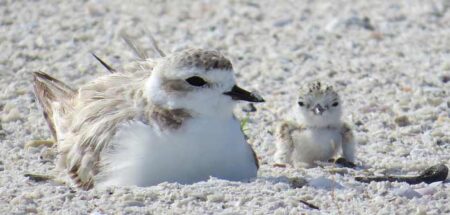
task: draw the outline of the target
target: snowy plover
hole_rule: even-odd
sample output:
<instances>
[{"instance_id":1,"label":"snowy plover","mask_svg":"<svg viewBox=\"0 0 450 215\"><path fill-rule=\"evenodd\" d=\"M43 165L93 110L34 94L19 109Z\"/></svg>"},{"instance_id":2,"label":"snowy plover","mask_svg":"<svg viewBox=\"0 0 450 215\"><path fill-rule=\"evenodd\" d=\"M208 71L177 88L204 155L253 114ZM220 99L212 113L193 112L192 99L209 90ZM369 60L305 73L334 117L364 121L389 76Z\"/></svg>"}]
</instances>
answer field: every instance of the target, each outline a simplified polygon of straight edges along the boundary
<instances>
[{"instance_id":1,"label":"snowy plover","mask_svg":"<svg viewBox=\"0 0 450 215\"><path fill-rule=\"evenodd\" d=\"M343 156L347 160L353 163L355 158L354 154L355 146L352 132L349 126L341 121L341 117L342 111L340 98L331 86L323 84L319 82L315 82L308 85L301 90L297 103L294 107L294 120L290 121L283 121L277 128L276 132L277 136L275 160L278 164L291 164L295 166L309 167L313 166L316 161L327 161L337 154L337 152L341 147Z\"/></svg>"},{"instance_id":2,"label":"snowy plover","mask_svg":"<svg viewBox=\"0 0 450 215\"><path fill-rule=\"evenodd\" d=\"M149 186L164 182L193 183L213 177L230 180L245 180L257 176L258 162L254 151L246 141L240 127L240 123L234 116L232 111L237 99L253 102L264 102L262 98L241 88L236 85L231 62L218 52L195 49L189 49L156 59L148 59L150 71L140 71L139 75L116 71L86 84L76 90L42 72L34 73L34 87L60 154L60 164L68 173L76 184L85 189L105 185L126 185Z\"/></svg>"}]
</instances>

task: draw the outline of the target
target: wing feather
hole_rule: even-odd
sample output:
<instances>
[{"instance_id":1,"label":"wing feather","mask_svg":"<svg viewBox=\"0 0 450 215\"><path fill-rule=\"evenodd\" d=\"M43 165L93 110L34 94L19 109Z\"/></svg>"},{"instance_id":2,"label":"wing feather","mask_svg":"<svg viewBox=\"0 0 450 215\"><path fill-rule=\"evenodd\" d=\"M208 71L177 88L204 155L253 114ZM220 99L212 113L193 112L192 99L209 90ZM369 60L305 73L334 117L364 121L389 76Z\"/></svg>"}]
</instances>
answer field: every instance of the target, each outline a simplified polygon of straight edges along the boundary
<instances>
[{"instance_id":1,"label":"wing feather","mask_svg":"<svg viewBox=\"0 0 450 215\"><path fill-rule=\"evenodd\" d=\"M56 125L61 125L62 121L61 117L65 115L71 107L72 102L77 93L77 91L73 89L63 82L58 80L43 72L33 72L33 81L34 91L37 98L42 108L44 116L51 131L52 135L55 140L58 140L58 130Z\"/></svg>"}]
</instances>

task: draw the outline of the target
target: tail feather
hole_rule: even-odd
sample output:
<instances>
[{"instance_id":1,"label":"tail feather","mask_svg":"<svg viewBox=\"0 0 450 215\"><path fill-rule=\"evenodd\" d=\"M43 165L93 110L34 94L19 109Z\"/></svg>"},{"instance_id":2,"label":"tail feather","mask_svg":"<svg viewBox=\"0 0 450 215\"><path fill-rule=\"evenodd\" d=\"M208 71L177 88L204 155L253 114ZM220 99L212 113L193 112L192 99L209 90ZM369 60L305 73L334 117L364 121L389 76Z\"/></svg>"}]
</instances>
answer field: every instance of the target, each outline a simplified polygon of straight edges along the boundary
<instances>
[{"instance_id":1,"label":"tail feather","mask_svg":"<svg viewBox=\"0 0 450 215\"><path fill-rule=\"evenodd\" d=\"M98 60L110 73L114 73L118 71L105 62L95 54L93 53L91 53L97 61Z\"/></svg>"},{"instance_id":2,"label":"tail feather","mask_svg":"<svg viewBox=\"0 0 450 215\"><path fill-rule=\"evenodd\" d=\"M129 35L124 31L126 30L121 30L120 34L122 38L125 42L133 51L137 57L141 60L146 60L150 58L150 57L146 51L140 47L136 41ZM157 42L153 36L148 31L147 33L151 41L153 52L155 52L158 56L159 57L164 57L167 55L160 48Z\"/></svg>"},{"instance_id":3,"label":"tail feather","mask_svg":"<svg viewBox=\"0 0 450 215\"><path fill-rule=\"evenodd\" d=\"M64 83L52 77L45 73L41 72L34 72L33 74L34 82L33 82L35 94L42 108L44 116L51 131L52 135L55 140L58 140L57 130L55 125L61 124L55 121L55 116L56 114L60 115L65 113L70 107L72 99L78 92Z\"/></svg>"},{"instance_id":4,"label":"tail feather","mask_svg":"<svg viewBox=\"0 0 450 215\"><path fill-rule=\"evenodd\" d=\"M122 31L121 34L121 36L125 42L133 51L138 57L142 60L148 59L149 57L145 51L139 47L135 41L124 31Z\"/></svg>"}]
</instances>

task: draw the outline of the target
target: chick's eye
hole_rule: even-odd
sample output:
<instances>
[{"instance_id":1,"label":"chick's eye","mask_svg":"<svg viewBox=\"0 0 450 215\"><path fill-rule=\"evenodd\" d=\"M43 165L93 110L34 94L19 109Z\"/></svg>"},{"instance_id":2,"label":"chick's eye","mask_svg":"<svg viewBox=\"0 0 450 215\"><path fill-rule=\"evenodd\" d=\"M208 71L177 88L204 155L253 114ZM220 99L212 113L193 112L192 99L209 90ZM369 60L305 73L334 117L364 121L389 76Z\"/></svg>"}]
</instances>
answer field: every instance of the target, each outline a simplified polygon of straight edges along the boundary
<instances>
[{"instance_id":1,"label":"chick's eye","mask_svg":"<svg viewBox=\"0 0 450 215\"><path fill-rule=\"evenodd\" d=\"M304 106L304 102L298 102L298 105L302 107Z\"/></svg>"},{"instance_id":2,"label":"chick's eye","mask_svg":"<svg viewBox=\"0 0 450 215\"><path fill-rule=\"evenodd\" d=\"M203 79L202 78L197 76L192 76L194 77L187 78L186 81L187 82L191 85L194 86L201 87L199 86L203 86L208 83Z\"/></svg>"},{"instance_id":3,"label":"chick's eye","mask_svg":"<svg viewBox=\"0 0 450 215\"><path fill-rule=\"evenodd\" d=\"M331 105L334 107L338 106L340 104L337 102L335 102Z\"/></svg>"}]
</instances>

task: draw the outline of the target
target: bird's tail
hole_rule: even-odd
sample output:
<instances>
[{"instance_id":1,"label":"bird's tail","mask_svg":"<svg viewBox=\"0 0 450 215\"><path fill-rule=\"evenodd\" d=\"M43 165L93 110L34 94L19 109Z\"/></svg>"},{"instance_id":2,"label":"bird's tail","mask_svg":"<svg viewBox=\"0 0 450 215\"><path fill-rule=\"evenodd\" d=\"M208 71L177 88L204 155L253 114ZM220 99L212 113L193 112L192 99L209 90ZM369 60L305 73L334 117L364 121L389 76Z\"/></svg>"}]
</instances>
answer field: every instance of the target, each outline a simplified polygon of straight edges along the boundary
<instances>
[{"instance_id":1,"label":"bird's tail","mask_svg":"<svg viewBox=\"0 0 450 215\"><path fill-rule=\"evenodd\" d=\"M73 89L63 82L56 79L45 73L39 71L33 73L33 81L34 91L37 98L42 108L44 116L51 131L53 137L57 142L58 138L58 126L62 125L64 116L71 107L73 99L76 95L77 91Z\"/></svg>"}]
</instances>

